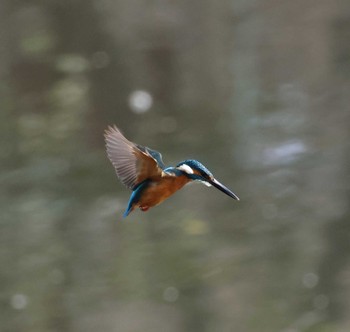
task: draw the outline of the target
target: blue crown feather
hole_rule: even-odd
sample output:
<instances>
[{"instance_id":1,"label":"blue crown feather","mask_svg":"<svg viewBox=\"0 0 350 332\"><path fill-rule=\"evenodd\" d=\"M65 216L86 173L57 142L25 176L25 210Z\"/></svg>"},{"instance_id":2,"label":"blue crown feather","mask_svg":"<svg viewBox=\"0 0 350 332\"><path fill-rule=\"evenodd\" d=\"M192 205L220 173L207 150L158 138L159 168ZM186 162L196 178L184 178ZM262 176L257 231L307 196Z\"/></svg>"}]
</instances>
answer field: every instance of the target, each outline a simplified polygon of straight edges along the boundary
<instances>
[{"instance_id":1,"label":"blue crown feather","mask_svg":"<svg viewBox=\"0 0 350 332\"><path fill-rule=\"evenodd\" d=\"M191 160L186 160L179 163L176 167L178 167L185 164L186 165L187 165L193 169L198 171L203 175L212 176L212 173L202 164L199 161L190 159Z\"/></svg>"}]
</instances>

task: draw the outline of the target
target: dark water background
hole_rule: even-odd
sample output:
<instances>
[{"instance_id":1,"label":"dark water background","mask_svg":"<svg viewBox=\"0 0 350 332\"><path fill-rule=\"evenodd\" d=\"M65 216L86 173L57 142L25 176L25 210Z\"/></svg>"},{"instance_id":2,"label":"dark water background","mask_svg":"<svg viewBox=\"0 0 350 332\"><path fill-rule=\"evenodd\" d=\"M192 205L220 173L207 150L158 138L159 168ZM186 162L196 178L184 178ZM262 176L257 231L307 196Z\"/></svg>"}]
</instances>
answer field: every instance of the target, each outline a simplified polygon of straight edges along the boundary
<instances>
[{"instance_id":1,"label":"dark water background","mask_svg":"<svg viewBox=\"0 0 350 332\"><path fill-rule=\"evenodd\" d=\"M96 332L212 331L263 332L350 332L350 60L350 6L348 1L204 0L199 1L85 0L0 0L0 332ZM225 184L240 196L241 202L236 202L212 188L196 185L188 186L160 206L145 213L136 211L126 219L121 218L130 193L118 181L104 151L103 130L111 123L117 124L131 140L161 151L168 166L187 158L199 159Z\"/></svg>"}]
</instances>

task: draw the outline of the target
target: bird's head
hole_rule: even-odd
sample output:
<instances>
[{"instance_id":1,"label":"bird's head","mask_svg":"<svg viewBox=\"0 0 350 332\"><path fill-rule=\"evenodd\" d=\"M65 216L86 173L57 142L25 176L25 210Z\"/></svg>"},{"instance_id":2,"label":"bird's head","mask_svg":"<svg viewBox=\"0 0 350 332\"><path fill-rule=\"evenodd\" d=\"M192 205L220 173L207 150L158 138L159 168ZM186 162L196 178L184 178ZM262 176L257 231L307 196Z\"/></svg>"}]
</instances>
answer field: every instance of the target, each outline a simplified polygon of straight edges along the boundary
<instances>
[{"instance_id":1,"label":"bird's head","mask_svg":"<svg viewBox=\"0 0 350 332\"><path fill-rule=\"evenodd\" d=\"M225 186L215 179L212 173L202 164L196 160L186 160L179 163L176 167L176 169L182 172L188 178L193 181L198 181L208 186L213 186L215 187L227 195L237 200L239 200L238 196L235 194Z\"/></svg>"}]
</instances>

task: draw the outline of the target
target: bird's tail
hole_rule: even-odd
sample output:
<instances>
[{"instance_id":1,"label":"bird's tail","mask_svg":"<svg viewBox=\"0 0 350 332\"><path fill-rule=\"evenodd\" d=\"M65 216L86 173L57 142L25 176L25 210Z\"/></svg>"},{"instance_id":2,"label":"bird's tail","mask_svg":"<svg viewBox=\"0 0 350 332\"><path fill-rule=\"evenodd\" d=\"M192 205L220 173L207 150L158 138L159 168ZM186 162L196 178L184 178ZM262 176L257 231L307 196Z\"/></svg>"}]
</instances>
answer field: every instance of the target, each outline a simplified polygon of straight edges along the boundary
<instances>
[{"instance_id":1,"label":"bird's tail","mask_svg":"<svg viewBox=\"0 0 350 332\"><path fill-rule=\"evenodd\" d=\"M131 212L132 212L134 208L132 203L131 201L128 205L128 206L123 215L123 218L126 218L130 213Z\"/></svg>"}]
</instances>

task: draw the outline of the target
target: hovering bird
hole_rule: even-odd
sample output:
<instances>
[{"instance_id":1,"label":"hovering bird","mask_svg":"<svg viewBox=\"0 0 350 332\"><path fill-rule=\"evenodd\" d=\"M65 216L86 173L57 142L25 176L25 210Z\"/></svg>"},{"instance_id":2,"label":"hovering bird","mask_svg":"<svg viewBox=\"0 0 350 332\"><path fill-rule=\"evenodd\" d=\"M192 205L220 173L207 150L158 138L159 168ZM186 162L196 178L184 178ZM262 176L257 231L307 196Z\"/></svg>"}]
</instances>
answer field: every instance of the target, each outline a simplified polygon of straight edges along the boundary
<instances>
[{"instance_id":1,"label":"hovering bird","mask_svg":"<svg viewBox=\"0 0 350 332\"><path fill-rule=\"evenodd\" d=\"M114 125L113 127L109 126L105 133L106 148L108 157L114 167L118 177L122 183L132 191L124 217L128 216L137 206L141 211L146 211L150 208L159 204L180 189L186 184L192 181L199 181L209 186L213 186L234 199L239 200L238 196L222 184L215 179L210 171L198 161L189 159L181 162L174 167L165 167L160 153L147 147L142 146L131 142L125 138L118 128Z\"/></svg>"}]
</instances>

